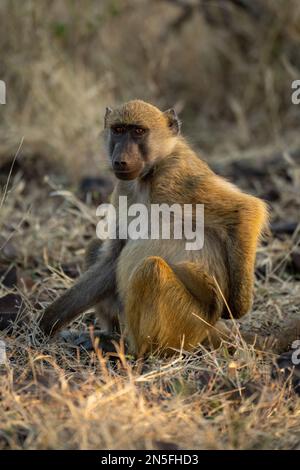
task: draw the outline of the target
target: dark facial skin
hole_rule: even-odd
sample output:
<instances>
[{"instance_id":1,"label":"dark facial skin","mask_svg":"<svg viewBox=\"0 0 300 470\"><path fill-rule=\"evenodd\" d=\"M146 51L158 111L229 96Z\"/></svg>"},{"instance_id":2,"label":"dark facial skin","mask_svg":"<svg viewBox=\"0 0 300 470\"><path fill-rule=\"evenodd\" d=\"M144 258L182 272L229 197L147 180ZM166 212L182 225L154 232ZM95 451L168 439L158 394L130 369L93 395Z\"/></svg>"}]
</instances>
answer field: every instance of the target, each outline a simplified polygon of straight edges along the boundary
<instances>
[{"instance_id":1,"label":"dark facial skin","mask_svg":"<svg viewBox=\"0 0 300 470\"><path fill-rule=\"evenodd\" d=\"M117 178L123 180L132 180L141 175L147 161L147 142L149 133L149 129L138 125L128 125L121 123L117 124L114 124L110 129L109 152L112 168Z\"/></svg>"}]
</instances>

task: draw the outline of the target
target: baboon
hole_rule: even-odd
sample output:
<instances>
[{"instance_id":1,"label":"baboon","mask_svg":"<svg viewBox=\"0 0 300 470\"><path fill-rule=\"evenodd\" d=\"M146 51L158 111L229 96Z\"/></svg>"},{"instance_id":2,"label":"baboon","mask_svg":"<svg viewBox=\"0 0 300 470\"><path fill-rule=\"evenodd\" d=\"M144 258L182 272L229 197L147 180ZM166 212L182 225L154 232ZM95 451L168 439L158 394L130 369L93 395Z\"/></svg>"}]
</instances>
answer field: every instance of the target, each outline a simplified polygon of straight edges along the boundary
<instances>
[{"instance_id":1,"label":"baboon","mask_svg":"<svg viewBox=\"0 0 300 470\"><path fill-rule=\"evenodd\" d=\"M107 107L104 126L106 135L108 153L112 168L118 180L111 198L112 203L118 210L119 196L127 196L128 204L141 203L148 205L157 204L204 204L204 244L201 250L185 250L185 239L109 239L89 250L87 270L75 284L45 310L40 325L46 334L53 334L85 310L103 301L118 306L130 347L131 352L138 356L154 351L191 350L209 338L217 339L219 332L221 338L225 322L220 319L240 318L248 312L252 304L256 250L262 234L268 223L268 213L265 203L256 197L244 193L232 184L214 173L204 161L194 152L180 133L180 122L173 108L162 113L157 107L140 100L132 100L113 110Z\"/></svg>"}]
</instances>

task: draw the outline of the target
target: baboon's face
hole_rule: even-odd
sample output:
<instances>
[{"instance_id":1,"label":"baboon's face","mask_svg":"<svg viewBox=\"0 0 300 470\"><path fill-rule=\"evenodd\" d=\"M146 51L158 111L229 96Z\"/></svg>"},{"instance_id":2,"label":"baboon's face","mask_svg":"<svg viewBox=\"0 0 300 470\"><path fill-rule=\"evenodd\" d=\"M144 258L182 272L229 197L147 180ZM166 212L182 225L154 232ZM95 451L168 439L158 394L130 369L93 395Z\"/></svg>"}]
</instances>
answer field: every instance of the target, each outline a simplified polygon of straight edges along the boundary
<instances>
[{"instance_id":1,"label":"baboon's face","mask_svg":"<svg viewBox=\"0 0 300 470\"><path fill-rule=\"evenodd\" d=\"M112 168L117 178L124 180L132 180L137 178L146 176L156 160L165 156L171 152L174 146L175 139L179 132L180 124L175 112L172 109L162 113L158 108L139 100L133 100L114 110L107 108L105 118L105 127L108 132L108 151Z\"/></svg>"},{"instance_id":2,"label":"baboon's face","mask_svg":"<svg viewBox=\"0 0 300 470\"><path fill-rule=\"evenodd\" d=\"M148 142L149 138L150 130L146 127L134 124L126 124L121 122L113 124L110 128L109 152L112 168L117 178L124 180L132 180L140 176L149 160Z\"/></svg>"}]
</instances>

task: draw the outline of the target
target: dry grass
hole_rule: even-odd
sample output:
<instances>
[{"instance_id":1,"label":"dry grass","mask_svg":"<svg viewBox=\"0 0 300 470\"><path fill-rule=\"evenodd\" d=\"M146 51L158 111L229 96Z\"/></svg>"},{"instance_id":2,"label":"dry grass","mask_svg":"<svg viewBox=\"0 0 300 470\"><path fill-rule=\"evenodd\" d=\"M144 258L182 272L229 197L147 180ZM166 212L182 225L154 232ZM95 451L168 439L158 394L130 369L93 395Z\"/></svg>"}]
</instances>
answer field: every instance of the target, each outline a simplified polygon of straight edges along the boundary
<instances>
[{"instance_id":1,"label":"dry grass","mask_svg":"<svg viewBox=\"0 0 300 470\"><path fill-rule=\"evenodd\" d=\"M272 220L299 220L299 165L291 159L289 150L300 148L299 135L296 127L298 108L290 104L290 82L300 76L299 51L299 1L262 2L272 12L271 20L264 17L257 20L228 4L225 20L216 2L209 2L215 23L210 23L204 14L197 13L177 31L169 27L179 13L178 7L167 1L102 1L88 0L84 9L79 2L65 1L20 2L4 0L0 6L0 18L10 18L6 34L0 32L1 61L0 77L7 81L8 103L1 108L0 147L0 255L13 242L17 250L10 263L18 267L18 289L28 313L26 324L19 322L11 332L0 332L7 348L7 363L0 366L0 448L25 449L63 448L68 449L162 449L175 447L197 449L288 449L300 447L300 403L289 381L275 380L270 377L275 355L245 344L237 331L233 355L226 344L217 351L177 356L167 361L152 357L142 364L120 352L120 360L105 359L98 351L89 352L59 337L49 344L39 331L36 321L38 312L74 280L67 275L81 272L84 246L95 233L95 207L78 200L78 182L83 174L95 175L106 171L105 160L98 148L104 106L133 97L145 98L165 107L175 104L185 123L185 132L197 148L204 149L213 165L236 159L244 161L252 154L255 160L263 159L265 154L285 151L285 172L266 167L263 178L239 173L231 178L246 190L264 197L271 187L280 197L271 203ZM254 309L238 326L243 330L253 330L266 335L279 332L286 319L300 315L300 277L290 270L291 254L299 245L299 225L293 236L272 237L259 249ZM4 199L8 173L5 162L11 162L23 135L24 141ZM88 331L92 321L89 315L71 325L77 331ZM0 297L11 291L0 284ZM141 22L146 10L147 22Z\"/></svg>"},{"instance_id":2,"label":"dry grass","mask_svg":"<svg viewBox=\"0 0 300 470\"><path fill-rule=\"evenodd\" d=\"M144 363L135 362L120 350L120 360L112 361L97 352L89 352L59 338L48 344L40 333L36 322L37 314L46 303L74 281L64 273L69 262L80 271L83 249L87 237L93 235L96 221L93 207L84 204L70 192L58 193L51 179L42 187L33 182L29 191L18 173L2 209L1 232L7 239L12 236L18 249L17 262L19 269L19 290L30 316L29 324L15 326L12 334L1 333L7 348L7 364L1 366L0 443L1 448L10 448L127 449L145 448L152 449L172 447L202 449L225 449L294 448L299 446L300 438L299 418L300 412L300 401L293 392L290 381L276 381L270 377L275 357L273 353L264 353L244 343L237 331L234 343L236 351L233 355L228 352L229 344L214 352L202 350L202 354L178 355L171 360L162 360L152 357ZM272 240L259 251L258 266L266 270L266 275L256 282L256 298L253 312L240 324L243 330L251 329L267 335L276 332L284 320L299 314L300 298L300 285L293 276L286 273L287 254L298 241L286 238ZM75 331L89 331L82 317L72 326ZM2 286L0 294L10 292Z\"/></svg>"},{"instance_id":3,"label":"dry grass","mask_svg":"<svg viewBox=\"0 0 300 470\"><path fill-rule=\"evenodd\" d=\"M169 362L163 362L153 359L144 365L144 370L141 374L141 365L132 363L121 356L121 362L116 366L108 365L100 355L79 353L60 344L27 346L35 340L33 334L25 333L17 340L7 340L8 356L12 364L2 370L1 441L1 448L70 449L155 449L173 445L180 448L203 449L242 449L291 448L299 446L299 404L287 387L270 381L268 361L250 349L240 348L233 364L225 352L207 353L200 359L196 356L179 357Z\"/></svg>"},{"instance_id":4,"label":"dry grass","mask_svg":"<svg viewBox=\"0 0 300 470\"><path fill-rule=\"evenodd\" d=\"M8 27L0 33L1 62L0 75L7 83L7 103L4 114L1 110L0 145L0 157L4 159L15 152L16 142L26 135L23 151L26 157L34 154L66 164L68 173L75 177L88 169L96 170L99 157L99 135L105 106L136 97L143 98L166 108L175 105L186 124L185 132L195 144L210 154L223 154L254 145L265 145L271 141L279 145L286 144L298 118L296 106L291 106L291 81L298 78L300 65L298 51L300 6L297 0L259 1L260 14L256 18L228 2L210 1L200 10L194 10L190 19L177 28L172 26L182 13L176 2L164 0L104 0L100 2L88 0L83 8L79 1L32 1L2 0L0 7L0 21ZM199 0L188 0L194 5Z\"/></svg>"}]
</instances>

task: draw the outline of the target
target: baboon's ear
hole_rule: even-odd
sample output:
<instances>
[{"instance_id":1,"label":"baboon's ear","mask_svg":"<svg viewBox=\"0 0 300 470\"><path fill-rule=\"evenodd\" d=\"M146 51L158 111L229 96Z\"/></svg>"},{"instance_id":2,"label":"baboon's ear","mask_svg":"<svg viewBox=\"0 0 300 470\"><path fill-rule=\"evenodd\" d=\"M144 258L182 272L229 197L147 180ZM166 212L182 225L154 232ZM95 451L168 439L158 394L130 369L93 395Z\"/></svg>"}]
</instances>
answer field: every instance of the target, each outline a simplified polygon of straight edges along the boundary
<instances>
[{"instance_id":1,"label":"baboon's ear","mask_svg":"<svg viewBox=\"0 0 300 470\"><path fill-rule=\"evenodd\" d=\"M111 114L113 110L109 107L106 107L106 110L104 118L104 128L108 127L107 126L107 123L109 115Z\"/></svg>"},{"instance_id":2,"label":"baboon's ear","mask_svg":"<svg viewBox=\"0 0 300 470\"><path fill-rule=\"evenodd\" d=\"M164 114L168 121L169 128L171 129L173 134L176 135L180 133L181 126L181 122L174 108L171 108L164 112Z\"/></svg>"}]
</instances>

